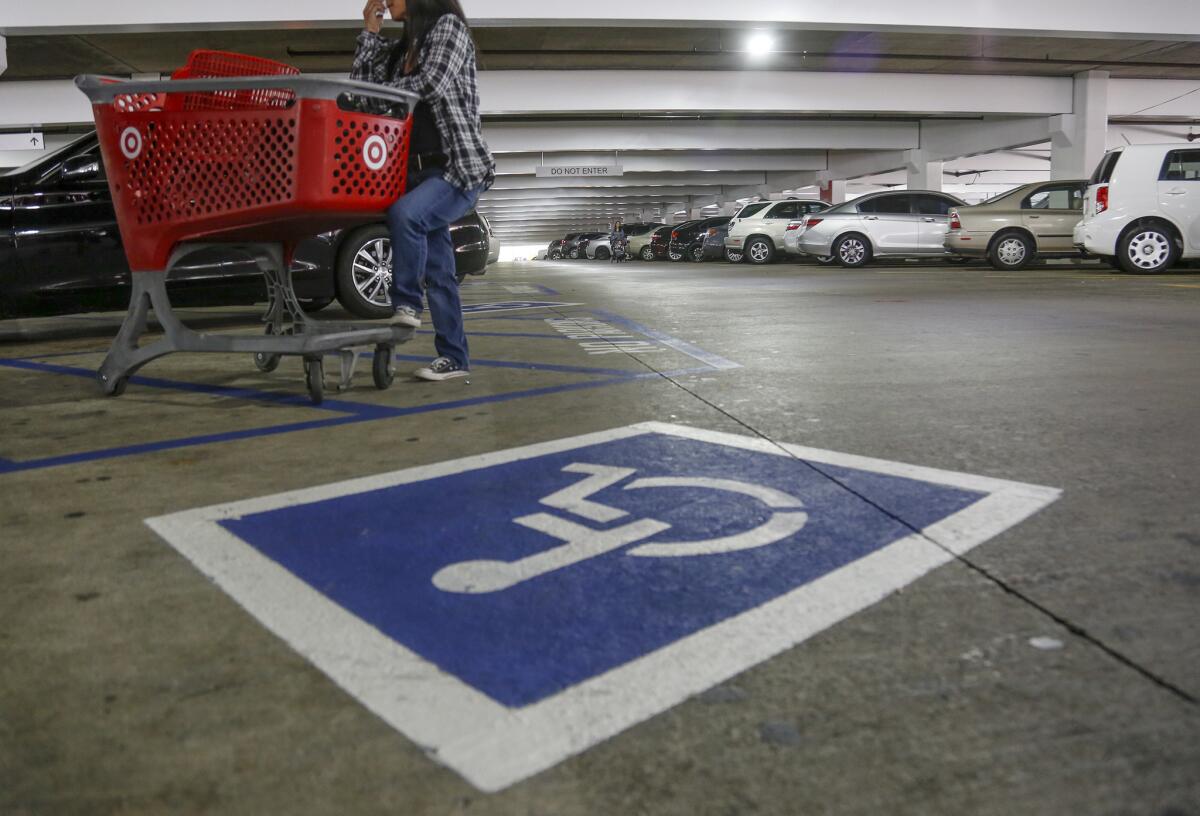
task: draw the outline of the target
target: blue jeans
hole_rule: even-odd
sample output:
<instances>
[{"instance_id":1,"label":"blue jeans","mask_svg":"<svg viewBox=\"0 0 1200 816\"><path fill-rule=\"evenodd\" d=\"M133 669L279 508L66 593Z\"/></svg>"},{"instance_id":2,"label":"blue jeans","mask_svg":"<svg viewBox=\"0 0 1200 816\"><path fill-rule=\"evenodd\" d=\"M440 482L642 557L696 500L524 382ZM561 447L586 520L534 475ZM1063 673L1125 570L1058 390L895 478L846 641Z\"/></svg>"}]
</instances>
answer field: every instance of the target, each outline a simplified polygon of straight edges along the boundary
<instances>
[{"instance_id":1,"label":"blue jeans","mask_svg":"<svg viewBox=\"0 0 1200 816\"><path fill-rule=\"evenodd\" d=\"M449 358L464 369L469 368L468 348L456 275L455 256L449 225L472 210L481 191L477 189L465 193L446 182L436 167L412 176L407 193L389 207L386 214L393 248L393 270L390 294L393 308L406 304L421 314L423 306L421 285L423 281L435 332L435 347L438 355Z\"/></svg>"}]
</instances>

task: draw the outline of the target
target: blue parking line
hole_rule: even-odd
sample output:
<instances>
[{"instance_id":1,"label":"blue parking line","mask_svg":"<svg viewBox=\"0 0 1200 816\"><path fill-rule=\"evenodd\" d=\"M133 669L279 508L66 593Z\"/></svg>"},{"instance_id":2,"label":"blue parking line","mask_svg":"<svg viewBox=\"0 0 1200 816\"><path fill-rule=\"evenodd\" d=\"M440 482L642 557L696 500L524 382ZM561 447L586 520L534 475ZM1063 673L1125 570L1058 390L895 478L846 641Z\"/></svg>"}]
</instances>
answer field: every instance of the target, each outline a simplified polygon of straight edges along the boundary
<instances>
[{"instance_id":1,"label":"blue parking line","mask_svg":"<svg viewBox=\"0 0 1200 816\"><path fill-rule=\"evenodd\" d=\"M740 364L706 351L690 343L606 310L593 309L591 313L606 322L615 324L645 336L719 370L742 368Z\"/></svg>"},{"instance_id":2,"label":"blue parking line","mask_svg":"<svg viewBox=\"0 0 1200 816\"><path fill-rule=\"evenodd\" d=\"M0 474L33 470L218 443L258 438L327 427L333 427L420 414L459 409L547 395L627 383L644 378L648 375L633 375L559 385L508 393L402 408L390 408L374 406L357 406L364 409L348 415L304 422L212 434L124 446L24 461L0 460Z\"/></svg>"}]
</instances>

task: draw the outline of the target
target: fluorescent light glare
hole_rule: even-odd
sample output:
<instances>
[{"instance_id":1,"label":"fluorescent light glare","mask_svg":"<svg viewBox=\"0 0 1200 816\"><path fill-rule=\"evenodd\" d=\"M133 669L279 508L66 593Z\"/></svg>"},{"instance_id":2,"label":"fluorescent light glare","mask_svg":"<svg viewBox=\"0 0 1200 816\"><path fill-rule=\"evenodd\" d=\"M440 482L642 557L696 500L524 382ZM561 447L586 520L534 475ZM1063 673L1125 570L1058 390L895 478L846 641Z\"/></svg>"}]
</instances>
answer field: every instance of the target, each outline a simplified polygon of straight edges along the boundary
<instances>
[{"instance_id":1,"label":"fluorescent light glare","mask_svg":"<svg viewBox=\"0 0 1200 816\"><path fill-rule=\"evenodd\" d=\"M755 32L749 38L746 43L746 50L750 56L759 58L764 57L769 54L774 50L774 39L768 32Z\"/></svg>"}]
</instances>

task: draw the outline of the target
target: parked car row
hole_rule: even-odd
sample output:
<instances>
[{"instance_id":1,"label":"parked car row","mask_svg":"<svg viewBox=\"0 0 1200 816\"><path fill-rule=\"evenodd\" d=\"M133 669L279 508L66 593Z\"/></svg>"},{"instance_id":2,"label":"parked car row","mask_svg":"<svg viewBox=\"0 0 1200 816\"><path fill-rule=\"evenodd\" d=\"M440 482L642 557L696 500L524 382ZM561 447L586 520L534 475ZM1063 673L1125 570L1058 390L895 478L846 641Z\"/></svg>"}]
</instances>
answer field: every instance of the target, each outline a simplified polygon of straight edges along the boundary
<instances>
[{"instance_id":1,"label":"parked car row","mask_svg":"<svg viewBox=\"0 0 1200 816\"><path fill-rule=\"evenodd\" d=\"M94 132L21 168L0 175L0 315L8 317L92 308L117 308L129 302L130 275L96 138ZM298 244L292 267L296 291L304 307L315 311L337 300L351 313L366 318L385 318L392 314L388 291L393 266L389 232L382 222L358 228L321 233ZM222 304L253 303L265 300L266 292L262 274L250 258L215 247L174 269L167 284L172 296L182 302ZM492 256L498 256L499 244L483 217L473 212L451 225L458 277L483 274Z\"/></svg>"},{"instance_id":2,"label":"parked car row","mask_svg":"<svg viewBox=\"0 0 1200 816\"><path fill-rule=\"evenodd\" d=\"M644 224L628 229L630 256L644 260L700 261L717 259L765 265L783 256L810 257L820 263L859 268L879 258L939 258L954 264L983 259L999 270L1019 270L1038 258L1098 257L1130 273L1162 272L1181 260L1200 258L1200 148L1187 144L1131 145L1107 152L1090 180L1058 180L1028 184L981 204L969 205L955 196L938 191L900 190L869 194L836 206L812 199L747 203L733 216L711 217L669 226ZM550 257L607 258L607 234L587 234L587 248L574 248L583 237L571 235L550 245Z\"/></svg>"}]
</instances>

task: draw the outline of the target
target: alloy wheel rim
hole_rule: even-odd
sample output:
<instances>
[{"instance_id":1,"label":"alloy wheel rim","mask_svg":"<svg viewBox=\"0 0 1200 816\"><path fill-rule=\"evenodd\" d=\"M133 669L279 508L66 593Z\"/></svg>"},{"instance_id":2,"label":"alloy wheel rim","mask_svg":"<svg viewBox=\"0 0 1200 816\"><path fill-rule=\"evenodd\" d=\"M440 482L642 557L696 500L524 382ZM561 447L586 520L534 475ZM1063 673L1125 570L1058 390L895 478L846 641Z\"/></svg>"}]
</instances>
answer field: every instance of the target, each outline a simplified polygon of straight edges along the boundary
<instances>
[{"instance_id":1,"label":"alloy wheel rim","mask_svg":"<svg viewBox=\"0 0 1200 816\"><path fill-rule=\"evenodd\" d=\"M1170 252L1170 242L1161 232L1148 231L1140 233L1132 238L1129 244L1128 253L1131 260L1138 267L1144 269L1154 269L1165 264Z\"/></svg>"},{"instance_id":2,"label":"alloy wheel rim","mask_svg":"<svg viewBox=\"0 0 1200 816\"><path fill-rule=\"evenodd\" d=\"M766 260L768 253L766 245L760 242L752 244L749 251L752 259L760 262Z\"/></svg>"},{"instance_id":3,"label":"alloy wheel rim","mask_svg":"<svg viewBox=\"0 0 1200 816\"><path fill-rule=\"evenodd\" d=\"M353 282L358 293L368 302L374 305L390 305L389 289L392 275L392 252L390 240L385 238L377 238L363 245L356 253L352 267Z\"/></svg>"},{"instance_id":4,"label":"alloy wheel rim","mask_svg":"<svg viewBox=\"0 0 1200 816\"><path fill-rule=\"evenodd\" d=\"M998 255L1002 263L1006 265L1014 265L1018 264L1024 260L1026 255L1025 243L1015 238L1010 238L1001 242L997 250Z\"/></svg>"},{"instance_id":5,"label":"alloy wheel rim","mask_svg":"<svg viewBox=\"0 0 1200 816\"><path fill-rule=\"evenodd\" d=\"M852 264L861 262L865 255L865 248L861 241L855 240L847 240L841 246L839 252L840 258L844 261Z\"/></svg>"}]
</instances>

